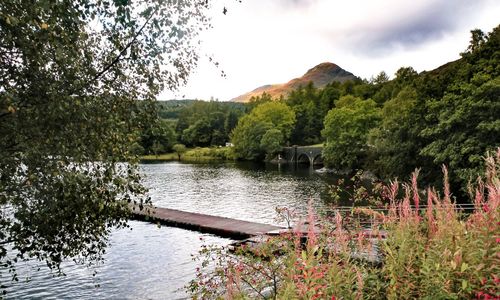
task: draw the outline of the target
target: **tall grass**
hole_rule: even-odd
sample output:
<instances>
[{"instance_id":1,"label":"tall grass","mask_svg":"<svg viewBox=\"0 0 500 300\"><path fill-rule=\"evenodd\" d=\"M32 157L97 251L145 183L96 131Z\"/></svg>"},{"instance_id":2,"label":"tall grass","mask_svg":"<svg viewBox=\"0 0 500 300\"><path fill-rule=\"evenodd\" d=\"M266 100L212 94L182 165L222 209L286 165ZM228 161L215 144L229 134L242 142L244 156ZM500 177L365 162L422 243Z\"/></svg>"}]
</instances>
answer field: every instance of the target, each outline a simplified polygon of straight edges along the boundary
<instances>
[{"instance_id":1,"label":"tall grass","mask_svg":"<svg viewBox=\"0 0 500 300\"><path fill-rule=\"evenodd\" d=\"M393 182L385 186L381 195L389 204L387 210L360 209L373 220L371 231L354 226L337 211L333 216L319 219L311 209L307 221L297 223L295 228L275 237L267 237L260 243L242 247L236 253L223 249L207 247L202 251L202 266L189 287L194 298L213 299L217 298L234 299L475 299L500 299L500 178L500 148L495 156L487 156L485 176L469 187L474 210L467 214L459 210L453 201L448 182L448 171L443 167L444 181L441 195L433 188L428 188L423 192L418 186L418 172L414 173L411 182L404 184Z\"/></svg>"}]
</instances>

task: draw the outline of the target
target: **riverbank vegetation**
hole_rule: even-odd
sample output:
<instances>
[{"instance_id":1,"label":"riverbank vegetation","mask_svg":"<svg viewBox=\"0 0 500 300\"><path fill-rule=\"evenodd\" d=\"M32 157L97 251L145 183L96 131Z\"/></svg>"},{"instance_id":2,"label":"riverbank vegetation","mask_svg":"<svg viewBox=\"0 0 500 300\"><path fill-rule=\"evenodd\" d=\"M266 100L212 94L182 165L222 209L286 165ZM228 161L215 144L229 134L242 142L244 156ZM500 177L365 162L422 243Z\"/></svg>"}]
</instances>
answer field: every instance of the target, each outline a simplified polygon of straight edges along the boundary
<instances>
[{"instance_id":1,"label":"riverbank vegetation","mask_svg":"<svg viewBox=\"0 0 500 300\"><path fill-rule=\"evenodd\" d=\"M168 117L148 128L143 129L133 151L140 155L156 155L171 152L173 144L180 143L190 148L204 147L235 146L223 154L215 150L198 151L185 157L201 159L213 155L212 159L269 160L278 155L283 146L323 144L323 160L326 167L345 173L358 169L369 170L383 180L396 177L405 178L417 167L421 168L421 181L435 185L440 179L440 166L445 163L454 171L450 176L450 183L456 189L461 188L460 197L464 196L466 183L480 171L481 160L487 152L500 145L500 78L499 61L500 30L498 26L489 35L473 29L470 43L460 59L446 64L434 70L418 73L410 67L401 67L392 80L383 72L370 79L331 83L321 89L315 88L312 83L293 90L288 96L275 99L265 93L246 104L212 101L208 102L191 100L187 101L160 102L158 115Z\"/></svg>"},{"instance_id":2,"label":"riverbank vegetation","mask_svg":"<svg viewBox=\"0 0 500 300\"><path fill-rule=\"evenodd\" d=\"M142 129L138 134L139 138L133 150L139 155L164 154L172 151L173 144L182 144L189 148L204 147L212 147L225 146L230 140L230 134L235 127L239 118L248 112L248 107L242 104L225 102L192 100L178 101L175 100L171 101L161 101L157 103L156 110L159 120Z\"/></svg>"},{"instance_id":3,"label":"riverbank vegetation","mask_svg":"<svg viewBox=\"0 0 500 300\"><path fill-rule=\"evenodd\" d=\"M202 162L221 161L234 160L233 152L231 148L227 147L207 147L185 148L179 152L175 151L176 145L185 146L181 144L176 144L173 149L175 152L171 153L157 154L145 155L141 156L141 161L146 162L160 162L173 161L196 162Z\"/></svg>"},{"instance_id":4,"label":"riverbank vegetation","mask_svg":"<svg viewBox=\"0 0 500 300\"><path fill-rule=\"evenodd\" d=\"M197 276L187 288L195 299L252 299L256 298L267 299L498 299L500 295L500 236L500 150L486 158L486 174L478 177L474 186L469 185L472 211L462 211L454 204L448 180L448 171L444 168L443 194L437 193L435 188L420 189L417 183L418 172L414 173L411 181L402 185L396 180L382 187L378 196L386 202L384 208L355 207L346 214L333 207L331 213L318 217L311 209L307 218L294 221L294 230L263 239L260 243L243 245L234 252L227 248L206 246L201 250L199 258L201 266L197 271ZM366 231L364 226L349 217L354 211L371 219L371 229Z\"/></svg>"}]
</instances>

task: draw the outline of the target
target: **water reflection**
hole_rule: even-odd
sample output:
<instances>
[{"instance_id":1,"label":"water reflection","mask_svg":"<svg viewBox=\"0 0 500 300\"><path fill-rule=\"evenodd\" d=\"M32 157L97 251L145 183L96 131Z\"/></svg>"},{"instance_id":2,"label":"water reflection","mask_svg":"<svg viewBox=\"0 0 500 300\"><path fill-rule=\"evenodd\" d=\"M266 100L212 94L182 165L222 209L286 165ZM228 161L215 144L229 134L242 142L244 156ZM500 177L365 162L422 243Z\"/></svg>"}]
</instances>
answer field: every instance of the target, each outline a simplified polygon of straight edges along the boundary
<instances>
[{"instance_id":1,"label":"water reflection","mask_svg":"<svg viewBox=\"0 0 500 300\"><path fill-rule=\"evenodd\" d=\"M309 199L317 207L323 207L328 197L328 186L331 182L331 178L318 174L309 168L294 169L289 167L279 167L275 165L243 164L218 164L214 165L196 164L169 163L144 166L147 181L150 188L150 193L153 203L158 206L194 212L201 212L209 214L265 223L273 223L275 215L274 208L278 206L285 206L305 212Z\"/></svg>"},{"instance_id":2,"label":"water reflection","mask_svg":"<svg viewBox=\"0 0 500 300\"><path fill-rule=\"evenodd\" d=\"M10 285L6 299L175 299L187 297L182 288L193 278L196 265L191 259L191 254L197 253L202 244L228 244L229 240L176 228L163 227L159 228L153 224L132 221L130 225L133 230L123 229L114 231L109 239L111 244L105 256L105 263L92 269L70 263L64 264L64 270L67 275L63 277L54 277L42 263L30 262L22 266L20 278L31 277L31 281L12 284L3 271L0 278L1 283ZM144 184L150 188L149 193L155 205L170 208L272 224L275 218L275 206L284 206L305 212L308 202L311 198L315 207L322 208L328 200L328 185L335 179L315 173L311 168L296 168L284 165L242 164L231 163L219 164L186 164L174 162L170 163L141 165L141 169L145 175ZM91 276L97 270L97 276ZM40 272L35 270L41 266Z\"/></svg>"},{"instance_id":3,"label":"water reflection","mask_svg":"<svg viewBox=\"0 0 500 300\"><path fill-rule=\"evenodd\" d=\"M64 264L63 269L67 275L62 277L54 277L42 263L32 261L25 265L19 270L21 274L20 278L31 276L31 281L11 284L5 299L183 299L187 297L183 288L194 276L196 263L192 261L191 254L196 254L203 244L212 244L227 245L230 240L170 227L163 227L159 228L155 225L131 220L130 225L133 230L127 229L116 230L111 236L110 241L111 245L105 256L105 263L93 268L88 268L70 263ZM92 277L94 271L98 274Z\"/></svg>"}]
</instances>

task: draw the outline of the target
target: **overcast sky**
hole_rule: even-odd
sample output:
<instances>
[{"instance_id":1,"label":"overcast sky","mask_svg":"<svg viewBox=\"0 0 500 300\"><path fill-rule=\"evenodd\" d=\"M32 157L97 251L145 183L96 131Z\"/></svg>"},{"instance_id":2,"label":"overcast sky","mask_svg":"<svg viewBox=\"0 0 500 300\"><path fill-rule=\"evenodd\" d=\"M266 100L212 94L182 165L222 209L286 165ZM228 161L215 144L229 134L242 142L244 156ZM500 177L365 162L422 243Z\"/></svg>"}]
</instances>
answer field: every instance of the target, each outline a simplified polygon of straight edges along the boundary
<instances>
[{"instance_id":1,"label":"overcast sky","mask_svg":"<svg viewBox=\"0 0 500 300\"><path fill-rule=\"evenodd\" d=\"M286 0L244 0L240 3L234 0L217 0L213 8L213 28L202 35L203 43L202 48L203 58L196 71L191 76L188 84L176 93L164 92L158 99L201 99L208 100L212 97L223 101L228 100L265 84L283 83L302 75L309 69L322 62L332 62L362 78L369 78L383 70L392 76L399 67L411 66L419 72L433 69L445 63L459 58L459 53L465 50L470 39L470 30L476 28L489 32L500 23L500 1L496 0ZM209 54L221 64L219 69L208 61ZM227 15L222 14L223 6L228 8ZM224 78L220 77L221 69L228 75Z\"/></svg>"}]
</instances>

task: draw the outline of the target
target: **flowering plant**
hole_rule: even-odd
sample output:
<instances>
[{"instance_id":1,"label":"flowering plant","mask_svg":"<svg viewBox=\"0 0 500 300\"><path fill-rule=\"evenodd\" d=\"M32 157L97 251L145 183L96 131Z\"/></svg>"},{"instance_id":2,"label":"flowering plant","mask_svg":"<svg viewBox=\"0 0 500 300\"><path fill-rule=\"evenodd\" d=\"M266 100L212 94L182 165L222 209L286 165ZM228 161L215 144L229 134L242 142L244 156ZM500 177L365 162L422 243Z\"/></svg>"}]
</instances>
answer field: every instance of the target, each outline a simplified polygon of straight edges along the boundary
<instances>
[{"instance_id":1,"label":"flowering plant","mask_svg":"<svg viewBox=\"0 0 500 300\"><path fill-rule=\"evenodd\" d=\"M262 237L260 242L243 245L235 253L225 249L206 247L202 250L202 267L189 287L194 298L213 299L221 298L234 299L446 299L500 299L500 148L495 156L487 156L486 161L486 171L484 179L479 178L474 188L470 185L471 211L463 211L454 203L448 182L448 170L443 166L444 180L442 195L432 187L422 191L418 186L418 172L414 173L411 182L402 185L396 181L384 186L380 194L389 205L386 210L374 210L370 208L360 208L357 212L371 215L372 224L369 229L358 224L347 226L350 220L345 218L337 211L333 216L318 218L310 208L307 222L296 221L294 228L279 235Z\"/></svg>"}]
</instances>

